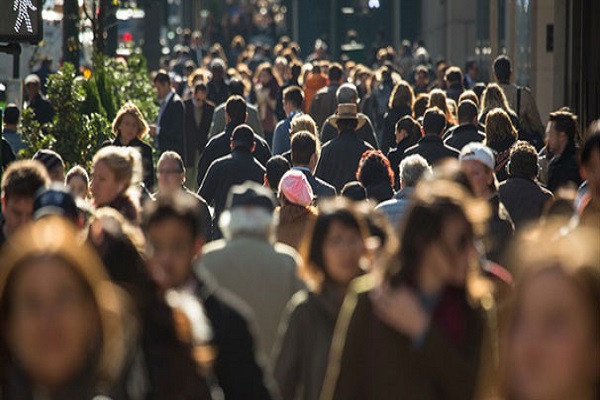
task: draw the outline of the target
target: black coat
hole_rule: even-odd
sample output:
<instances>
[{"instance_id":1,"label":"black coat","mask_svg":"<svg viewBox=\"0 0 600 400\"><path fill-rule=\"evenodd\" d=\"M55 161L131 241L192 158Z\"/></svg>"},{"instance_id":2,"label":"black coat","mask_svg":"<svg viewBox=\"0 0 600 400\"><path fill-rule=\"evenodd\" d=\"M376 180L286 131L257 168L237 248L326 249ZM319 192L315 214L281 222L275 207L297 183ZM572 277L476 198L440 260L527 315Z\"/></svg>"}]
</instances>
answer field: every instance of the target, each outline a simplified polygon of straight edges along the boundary
<instances>
[{"instance_id":1,"label":"black coat","mask_svg":"<svg viewBox=\"0 0 600 400\"><path fill-rule=\"evenodd\" d=\"M500 199L508 211L517 229L522 227L529 222L534 222L541 217L544 207L553 197L552 193L533 180L525 177L511 175L506 181L502 182L499 188L499 193Z\"/></svg>"},{"instance_id":2,"label":"black coat","mask_svg":"<svg viewBox=\"0 0 600 400\"><path fill-rule=\"evenodd\" d=\"M144 184L147 189L151 191L153 189L155 182L155 171L153 157L153 150L151 146L136 137L130 143L126 145L122 143L120 134L114 140L105 142L102 147L110 145L119 147L126 146L132 147L139 151L142 159L143 177Z\"/></svg>"},{"instance_id":3,"label":"black coat","mask_svg":"<svg viewBox=\"0 0 600 400\"><path fill-rule=\"evenodd\" d=\"M194 102L191 98L184 102L185 112L185 139L186 148L184 161L187 167L194 166L196 154L201 154L205 147L208 141L208 136L215 108L212 104L206 101L203 103L202 110L202 118L199 125L196 124L194 109L195 109Z\"/></svg>"},{"instance_id":4,"label":"black coat","mask_svg":"<svg viewBox=\"0 0 600 400\"><path fill-rule=\"evenodd\" d=\"M455 126L449 129L443 138L445 144L459 151L459 153L466 144L473 142L482 142L486 139L485 133L479 131L476 125L469 124L467 125L461 125Z\"/></svg>"},{"instance_id":5,"label":"black coat","mask_svg":"<svg viewBox=\"0 0 600 400\"><path fill-rule=\"evenodd\" d=\"M231 153L230 141L233 130L237 126L230 123L226 127L225 131L210 139L206 147L202 153L198 163L197 183L200 185L204 179L211 164L216 160ZM256 144L256 148L253 155L262 166L266 166L267 162L271 156L271 151L266 141L255 133L254 138Z\"/></svg>"},{"instance_id":6,"label":"black coat","mask_svg":"<svg viewBox=\"0 0 600 400\"><path fill-rule=\"evenodd\" d=\"M417 144L407 149L404 153L403 158L414 154L418 154L425 158L429 164L433 166L435 164L439 161L445 158L458 158L460 153L455 149L444 144L440 136L432 135L427 135L418 140Z\"/></svg>"},{"instance_id":7,"label":"black coat","mask_svg":"<svg viewBox=\"0 0 600 400\"><path fill-rule=\"evenodd\" d=\"M561 155L553 158L550 162L548 168L548 182L547 186L550 191L554 192L560 187L570 183L576 185L577 187L582 183L579 171L579 165L576 159L575 150L573 146L568 146Z\"/></svg>"},{"instance_id":8,"label":"black coat","mask_svg":"<svg viewBox=\"0 0 600 400\"><path fill-rule=\"evenodd\" d=\"M321 156L316 169L315 175L334 186L339 193L346 183L356 180L356 173L361 156L365 151L374 149L371 145L364 141L354 132L342 132L337 137L326 144L322 149Z\"/></svg>"},{"instance_id":9,"label":"black coat","mask_svg":"<svg viewBox=\"0 0 600 400\"><path fill-rule=\"evenodd\" d=\"M184 125L185 107L182 99L175 93L168 102L158 124L160 131L158 134L158 146L160 153L162 153L169 150L177 152L182 158L185 158L185 138Z\"/></svg>"},{"instance_id":10,"label":"black coat","mask_svg":"<svg viewBox=\"0 0 600 400\"><path fill-rule=\"evenodd\" d=\"M241 184L248 180L262 184L264 180L265 169L253 156L248 150L242 147L237 147L231 154L218 159L212 163L207 172L206 176L200 186L198 193L204 199L215 207L215 221L218 222L220 214L224 210L228 194L232 186Z\"/></svg>"},{"instance_id":11,"label":"black coat","mask_svg":"<svg viewBox=\"0 0 600 400\"><path fill-rule=\"evenodd\" d=\"M30 101L27 108L31 108L34 112L35 118L40 124L44 124L52 121L55 112L49 99L45 95L40 94Z\"/></svg>"},{"instance_id":12,"label":"black coat","mask_svg":"<svg viewBox=\"0 0 600 400\"><path fill-rule=\"evenodd\" d=\"M388 159L391 167L394 172L395 182L395 189L398 190L400 189L399 168L400 163L404 157L404 153L408 148L412 146L410 138L405 138L397 144L395 148L391 148L387 154Z\"/></svg>"},{"instance_id":13,"label":"black coat","mask_svg":"<svg viewBox=\"0 0 600 400\"><path fill-rule=\"evenodd\" d=\"M366 119L366 123L360 128L355 131L356 135L362 140L370 144L374 149L378 149L379 147L372 123L365 114L359 113L358 117L362 119ZM338 136L338 130L330 123L330 119L334 116L332 114L325 122L322 128L321 133L321 141L323 145Z\"/></svg>"},{"instance_id":14,"label":"black coat","mask_svg":"<svg viewBox=\"0 0 600 400\"><path fill-rule=\"evenodd\" d=\"M319 199L330 197L335 197L337 194L335 187L313 175L309 169L305 168L294 167L299 170L306 176L307 180L310 185L314 195Z\"/></svg>"},{"instance_id":15,"label":"black coat","mask_svg":"<svg viewBox=\"0 0 600 400\"><path fill-rule=\"evenodd\" d=\"M11 146L8 141L1 137L1 146L0 159L1 167L2 171L0 171L0 178L3 171L7 168L9 164L16 160L16 157Z\"/></svg>"},{"instance_id":16,"label":"black coat","mask_svg":"<svg viewBox=\"0 0 600 400\"><path fill-rule=\"evenodd\" d=\"M497 263L502 264L504 260L506 250L514 233L514 225L510 216L506 208L500 199L497 192L488 201L490 208L491 214L489 219L487 228L488 234L486 246L488 259Z\"/></svg>"},{"instance_id":17,"label":"black coat","mask_svg":"<svg viewBox=\"0 0 600 400\"><path fill-rule=\"evenodd\" d=\"M412 110L408 107L402 106L404 107L392 108L385 114L383 122L382 141L380 145L381 151L386 155L392 147L395 146L396 142L395 126L398 121L405 116L409 116L412 114Z\"/></svg>"}]
</instances>

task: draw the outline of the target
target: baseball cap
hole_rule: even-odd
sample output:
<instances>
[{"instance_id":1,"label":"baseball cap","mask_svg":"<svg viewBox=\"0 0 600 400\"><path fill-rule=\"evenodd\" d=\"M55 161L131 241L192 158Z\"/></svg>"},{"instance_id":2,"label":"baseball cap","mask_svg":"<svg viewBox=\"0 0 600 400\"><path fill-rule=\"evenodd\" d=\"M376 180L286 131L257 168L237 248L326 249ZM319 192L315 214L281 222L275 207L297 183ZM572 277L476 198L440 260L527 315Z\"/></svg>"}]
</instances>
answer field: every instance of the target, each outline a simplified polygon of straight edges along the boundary
<instances>
[{"instance_id":1,"label":"baseball cap","mask_svg":"<svg viewBox=\"0 0 600 400\"><path fill-rule=\"evenodd\" d=\"M254 132L250 126L246 124L242 124L235 128L232 134L232 140L234 147L243 146L249 149L251 149L255 142L254 137Z\"/></svg>"},{"instance_id":2,"label":"baseball cap","mask_svg":"<svg viewBox=\"0 0 600 400\"><path fill-rule=\"evenodd\" d=\"M40 84L40 78L35 74L29 74L24 80L24 85L27 86L28 84L35 83Z\"/></svg>"},{"instance_id":3,"label":"baseball cap","mask_svg":"<svg viewBox=\"0 0 600 400\"><path fill-rule=\"evenodd\" d=\"M232 187L229 193L226 205L226 209L230 210L239 207L262 207L272 212L275 208L275 200L271 191L255 182L247 181L240 185L236 185Z\"/></svg>"},{"instance_id":4,"label":"baseball cap","mask_svg":"<svg viewBox=\"0 0 600 400\"><path fill-rule=\"evenodd\" d=\"M314 199L314 195L311 187L303 172L296 170L288 170L283 176L280 182L279 189L279 193L283 194L286 199L291 203L305 207L310 205Z\"/></svg>"},{"instance_id":5,"label":"baseball cap","mask_svg":"<svg viewBox=\"0 0 600 400\"><path fill-rule=\"evenodd\" d=\"M58 215L67 218L75 223L78 221L78 207L73 197L68 188L63 185L58 183L54 183L47 188L41 188L36 194L33 208L34 212L33 216L35 220L40 219L45 216L52 215Z\"/></svg>"},{"instance_id":6,"label":"baseball cap","mask_svg":"<svg viewBox=\"0 0 600 400\"><path fill-rule=\"evenodd\" d=\"M493 151L488 147L480 143L472 142L463 147L460 154L459 159L460 161L473 160L478 161L493 170L495 167L495 159Z\"/></svg>"}]
</instances>

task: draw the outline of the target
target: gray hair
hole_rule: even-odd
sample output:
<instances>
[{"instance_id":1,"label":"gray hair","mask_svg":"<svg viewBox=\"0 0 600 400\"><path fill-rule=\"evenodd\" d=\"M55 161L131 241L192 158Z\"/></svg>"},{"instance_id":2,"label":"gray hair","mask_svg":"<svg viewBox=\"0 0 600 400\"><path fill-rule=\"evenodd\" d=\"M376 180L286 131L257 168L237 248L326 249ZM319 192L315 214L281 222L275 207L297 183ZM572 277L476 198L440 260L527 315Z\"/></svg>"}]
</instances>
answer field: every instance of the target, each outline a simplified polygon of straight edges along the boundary
<instances>
[{"instance_id":1,"label":"gray hair","mask_svg":"<svg viewBox=\"0 0 600 400\"><path fill-rule=\"evenodd\" d=\"M357 89L355 85L351 83L344 83L337 89L336 94L338 104L353 103L358 103L358 93Z\"/></svg>"},{"instance_id":2,"label":"gray hair","mask_svg":"<svg viewBox=\"0 0 600 400\"><path fill-rule=\"evenodd\" d=\"M219 226L225 239L228 240L241 236L251 236L260 238L268 241L273 242L275 237L275 230L279 220L277 215L261 207L235 207L230 210L224 210L219 219Z\"/></svg>"},{"instance_id":3,"label":"gray hair","mask_svg":"<svg viewBox=\"0 0 600 400\"><path fill-rule=\"evenodd\" d=\"M431 173L431 168L427 162L425 158L418 154L414 154L407 157L402 160L399 166L399 173L400 181L404 187L414 187L421 178L425 173Z\"/></svg>"}]
</instances>

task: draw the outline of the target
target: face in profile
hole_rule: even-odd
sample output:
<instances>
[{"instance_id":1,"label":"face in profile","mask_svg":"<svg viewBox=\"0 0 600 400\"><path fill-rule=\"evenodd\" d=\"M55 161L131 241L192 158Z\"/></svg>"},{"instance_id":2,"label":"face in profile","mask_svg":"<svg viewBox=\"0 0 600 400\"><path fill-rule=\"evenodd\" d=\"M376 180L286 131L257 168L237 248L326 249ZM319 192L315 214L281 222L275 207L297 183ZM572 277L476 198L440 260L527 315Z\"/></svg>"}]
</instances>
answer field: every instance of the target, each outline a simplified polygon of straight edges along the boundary
<instances>
[{"instance_id":1,"label":"face in profile","mask_svg":"<svg viewBox=\"0 0 600 400\"><path fill-rule=\"evenodd\" d=\"M83 280L64 262L55 258L38 258L20 267L11 283L12 289L9 296L10 308L8 318L7 341L12 355L32 381L43 387L59 387L68 382L89 363L94 350L98 349L100 340L99 315L90 290L83 285Z\"/></svg>"},{"instance_id":2,"label":"face in profile","mask_svg":"<svg viewBox=\"0 0 600 400\"><path fill-rule=\"evenodd\" d=\"M591 310L585 301L580 287L558 270L546 269L531 277L524 283L517 301L515 319L510 338L509 369L511 375L512 389L517 399L529 400L544 399L592 399L595 384L599 382L599 358L598 337L595 337L591 313L595 313L599 310Z\"/></svg>"},{"instance_id":3,"label":"face in profile","mask_svg":"<svg viewBox=\"0 0 600 400\"><path fill-rule=\"evenodd\" d=\"M348 226L339 221L333 221L330 226L323 245L323 258L327 274L334 283L341 286L346 286L356 277L360 274L360 259L364 256L366 251L364 241L360 231L353 227Z\"/></svg>"}]
</instances>

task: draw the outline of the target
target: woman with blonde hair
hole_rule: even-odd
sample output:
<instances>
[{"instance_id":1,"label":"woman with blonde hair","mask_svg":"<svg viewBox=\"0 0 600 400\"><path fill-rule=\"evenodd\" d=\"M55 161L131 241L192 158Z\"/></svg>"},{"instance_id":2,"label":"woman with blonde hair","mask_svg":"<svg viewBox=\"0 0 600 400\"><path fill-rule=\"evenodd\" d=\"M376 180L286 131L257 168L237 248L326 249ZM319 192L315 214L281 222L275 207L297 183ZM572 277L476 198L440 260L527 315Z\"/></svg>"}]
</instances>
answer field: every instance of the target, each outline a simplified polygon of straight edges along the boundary
<instances>
[{"instance_id":1,"label":"woman with blonde hair","mask_svg":"<svg viewBox=\"0 0 600 400\"><path fill-rule=\"evenodd\" d=\"M135 224L139 223L140 216L139 205L140 200L139 189L141 174L140 154L135 149L107 146L98 151L93 159L93 168L91 188L93 203L96 208L105 207L110 207L115 209L131 222Z\"/></svg>"},{"instance_id":2,"label":"woman with blonde hair","mask_svg":"<svg viewBox=\"0 0 600 400\"><path fill-rule=\"evenodd\" d=\"M513 124L510 117L503 109L496 108L489 111L485 120L485 131L486 135L485 144L493 150L494 150L496 163L495 170L496 176L499 181L505 181L508 177L508 173L506 170L506 166L510 157L510 151L518 139L518 133Z\"/></svg>"},{"instance_id":3,"label":"woman with blonde hair","mask_svg":"<svg viewBox=\"0 0 600 400\"><path fill-rule=\"evenodd\" d=\"M415 98L412 87L405 81L401 81L393 87L388 104L388 111L384 116L382 137L381 150L383 154L387 154L390 148L395 147L396 142L395 127L397 122L404 117L413 115L413 106Z\"/></svg>"},{"instance_id":4,"label":"woman with blonde hair","mask_svg":"<svg viewBox=\"0 0 600 400\"><path fill-rule=\"evenodd\" d=\"M440 89L435 89L430 92L429 96L429 100L427 108L438 107L444 114L446 118L447 123L446 130L457 124L448 104L446 95L444 91Z\"/></svg>"},{"instance_id":5,"label":"woman with blonde hair","mask_svg":"<svg viewBox=\"0 0 600 400\"><path fill-rule=\"evenodd\" d=\"M518 130L519 124L517 115L510 107L503 90L499 85L492 83L487 86L482 95L480 105L481 114L480 112L479 123L485 124L488 112L496 108L500 108L508 115L514 127Z\"/></svg>"},{"instance_id":6,"label":"woman with blonde hair","mask_svg":"<svg viewBox=\"0 0 600 400\"><path fill-rule=\"evenodd\" d=\"M89 245L85 244L72 224L60 217L46 217L24 228L4 247L0 262L0 305L1 347L0 396L7 399L28 399L37 398L60 399L90 399L100 395L116 398L144 398L147 393L130 391L137 385L127 384L125 376L132 377L131 371L125 372L124 365L130 365L136 350L137 322L129 317L125 307L126 297L110 281L98 256Z\"/></svg>"},{"instance_id":7,"label":"woman with blonde hair","mask_svg":"<svg viewBox=\"0 0 600 400\"><path fill-rule=\"evenodd\" d=\"M143 174L143 182L148 191L152 191L155 183L155 178L152 147L143 141L144 136L148 133L149 128L147 123L138 107L131 102L127 102L121 107L112 123L112 131L115 137L112 141L105 142L103 146L111 145L119 147L124 146L128 146L136 149L141 155Z\"/></svg>"}]
</instances>

